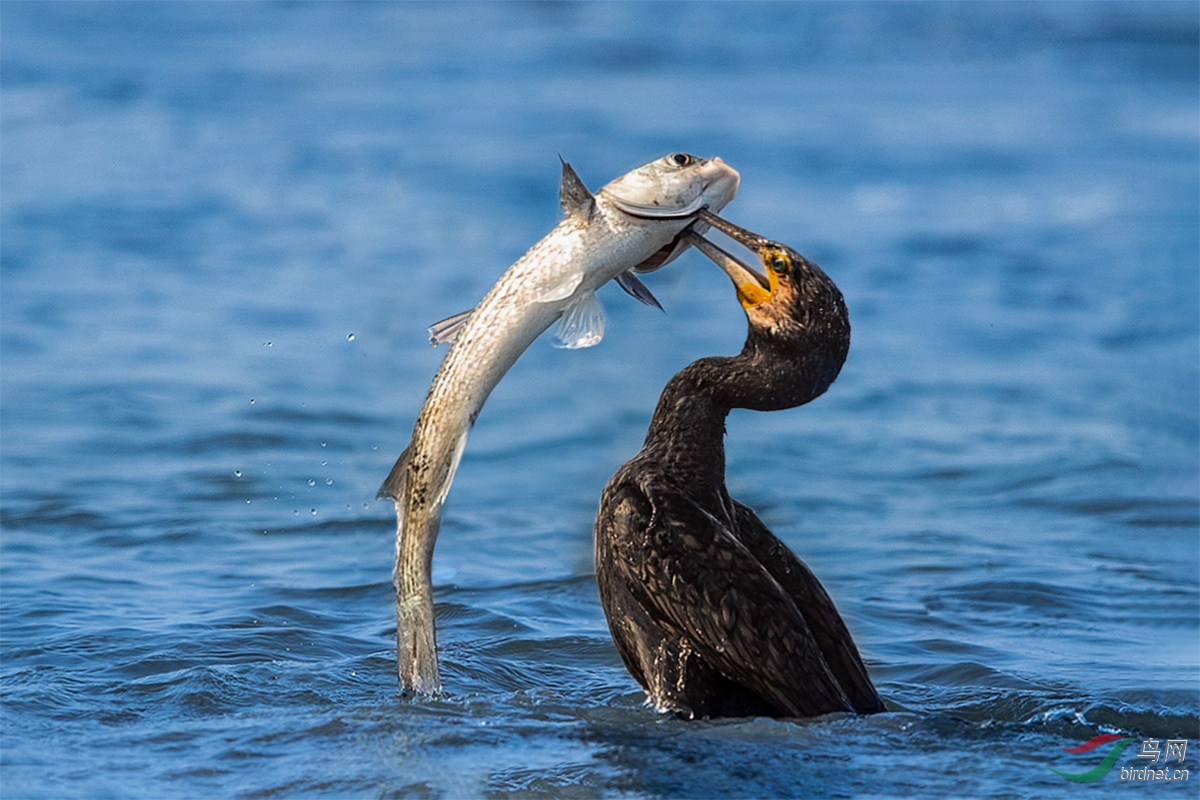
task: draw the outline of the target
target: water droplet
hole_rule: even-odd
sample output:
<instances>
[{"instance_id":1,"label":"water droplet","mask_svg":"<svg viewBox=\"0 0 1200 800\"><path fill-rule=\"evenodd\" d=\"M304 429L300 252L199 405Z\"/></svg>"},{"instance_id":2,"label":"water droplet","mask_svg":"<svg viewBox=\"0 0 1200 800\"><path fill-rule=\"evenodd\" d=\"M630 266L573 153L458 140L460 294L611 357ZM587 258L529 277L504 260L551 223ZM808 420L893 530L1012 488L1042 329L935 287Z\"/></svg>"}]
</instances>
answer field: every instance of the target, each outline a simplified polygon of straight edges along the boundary
<instances>
[{"instance_id":1,"label":"water droplet","mask_svg":"<svg viewBox=\"0 0 1200 800\"><path fill-rule=\"evenodd\" d=\"M255 402L256 402L254 398L251 398L249 401L251 405L255 404Z\"/></svg>"},{"instance_id":2,"label":"water droplet","mask_svg":"<svg viewBox=\"0 0 1200 800\"><path fill-rule=\"evenodd\" d=\"M293 515L296 516L300 515L299 514L298 508L293 510Z\"/></svg>"},{"instance_id":3,"label":"water droplet","mask_svg":"<svg viewBox=\"0 0 1200 800\"><path fill-rule=\"evenodd\" d=\"M268 341L264 343L264 346L269 348L274 346L272 341Z\"/></svg>"},{"instance_id":4,"label":"water droplet","mask_svg":"<svg viewBox=\"0 0 1200 800\"><path fill-rule=\"evenodd\" d=\"M235 470L235 477L239 478L243 476L241 470Z\"/></svg>"},{"instance_id":5,"label":"water droplet","mask_svg":"<svg viewBox=\"0 0 1200 800\"><path fill-rule=\"evenodd\" d=\"M356 337L354 333L350 333L347 337L347 341L349 342L353 342L354 341Z\"/></svg>"},{"instance_id":6,"label":"water droplet","mask_svg":"<svg viewBox=\"0 0 1200 800\"><path fill-rule=\"evenodd\" d=\"M314 486L317 484L316 483L315 479L309 479L308 481L308 485L310 486Z\"/></svg>"},{"instance_id":7,"label":"water droplet","mask_svg":"<svg viewBox=\"0 0 1200 800\"><path fill-rule=\"evenodd\" d=\"M322 460L321 462L321 466L326 466L328 462L326 461L328 460Z\"/></svg>"},{"instance_id":8,"label":"water droplet","mask_svg":"<svg viewBox=\"0 0 1200 800\"><path fill-rule=\"evenodd\" d=\"M327 447L327 442L323 441L319 445L323 448Z\"/></svg>"},{"instance_id":9,"label":"water droplet","mask_svg":"<svg viewBox=\"0 0 1200 800\"><path fill-rule=\"evenodd\" d=\"M249 498L246 499L246 504L251 504L252 500Z\"/></svg>"},{"instance_id":10,"label":"water droplet","mask_svg":"<svg viewBox=\"0 0 1200 800\"><path fill-rule=\"evenodd\" d=\"M332 478L328 478L324 481L326 485L331 485L333 484L333 480Z\"/></svg>"},{"instance_id":11,"label":"water droplet","mask_svg":"<svg viewBox=\"0 0 1200 800\"><path fill-rule=\"evenodd\" d=\"M373 451L377 451L378 449L378 445L372 445L372 449Z\"/></svg>"},{"instance_id":12,"label":"water droplet","mask_svg":"<svg viewBox=\"0 0 1200 800\"><path fill-rule=\"evenodd\" d=\"M310 508L310 513L313 517L317 515L317 509L313 508L311 510Z\"/></svg>"}]
</instances>

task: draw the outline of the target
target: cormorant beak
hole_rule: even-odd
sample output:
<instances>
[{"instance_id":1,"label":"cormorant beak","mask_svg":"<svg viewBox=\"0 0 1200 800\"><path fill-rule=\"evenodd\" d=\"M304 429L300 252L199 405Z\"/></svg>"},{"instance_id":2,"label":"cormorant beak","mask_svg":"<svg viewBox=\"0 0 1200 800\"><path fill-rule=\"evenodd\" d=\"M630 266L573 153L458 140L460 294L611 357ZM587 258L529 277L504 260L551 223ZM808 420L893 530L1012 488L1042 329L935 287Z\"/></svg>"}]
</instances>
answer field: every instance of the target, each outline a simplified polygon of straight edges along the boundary
<instances>
[{"instance_id":1,"label":"cormorant beak","mask_svg":"<svg viewBox=\"0 0 1200 800\"><path fill-rule=\"evenodd\" d=\"M720 231L735 241L757 254L770 244L770 240L741 227L731 223L705 208L701 208L697 215L697 221L704 223Z\"/></svg>"},{"instance_id":2,"label":"cormorant beak","mask_svg":"<svg viewBox=\"0 0 1200 800\"><path fill-rule=\"evenodd\" d=\"M769 279L688 227L681 235L683 240L699 250L729 275L736 288L738 297L743 307L747 309L757 306L770 299L772 292ZM701 214L719 219L705 211Z\"/></svg>"}]
</instances>

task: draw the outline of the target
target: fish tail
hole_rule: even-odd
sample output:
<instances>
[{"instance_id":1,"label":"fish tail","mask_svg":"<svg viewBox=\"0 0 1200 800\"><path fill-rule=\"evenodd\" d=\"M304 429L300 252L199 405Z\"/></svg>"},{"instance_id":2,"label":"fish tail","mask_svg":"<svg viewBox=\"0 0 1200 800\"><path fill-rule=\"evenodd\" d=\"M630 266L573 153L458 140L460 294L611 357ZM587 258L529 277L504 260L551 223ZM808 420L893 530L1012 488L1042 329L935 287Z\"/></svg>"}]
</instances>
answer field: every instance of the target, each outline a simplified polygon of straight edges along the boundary
<instances>
[{"instance_id":1,"label":"fish tail","mask_svg":"<svg viewBox=\"0 0 1200 800\"><path fill-rule=\"evenodd\" d=\"M433 605L431 591L420 591L406 596L397 595L397 665L400 688L423 694L433 694L440 691L440 679L437 655Z\"/></svg>"},{"instance_id":2,"label":"fish tail","mask_svg":"<svg viewBox=\"0 0 1200 800\"><path fill-rule=\"evenodd\" d=\"M410 468L416 448L415 440L401 453L379 492L378 499L391 499L395 504L397 524L394 582L396 596L397 654L397 670L401 690L430 695L440 691L431 573L431 556L440 523L440 501L431 505L420 500L429 497L429 488L422 485L425 470L413 475Z\"/></svg>"},{"instance_id":3,"label":"fish tail","mask_svg":"<svg viewBox=\"0 0 1200 800\"><path fill-rule=\"evenodd\" d=\"M399 457L380 490L379 497L394 500L397 518L394 582L396 594L397 651L398 676L402 690L430 694L440 691L431 570L433 551L440 525L441 509L464 450L469 430L468 424L461 429L452 448L431 447L428 437L416 437Z\"/></svg>"},{"instance_id":4,"label":"fish tail","mask_svg":"<svg viewBox=\"0 0 1200 800\"><path fill-rule=\"evenodd\" d=\"M397 650L397 667L400 686L403 691L431 694L440 691L440 680L436 646L436 636L430 567L431 546L422 557L406 550L406 511L404 500L396 500L397 523L394 583L396 598ZM439 525L439 516L435 510L431 517L411 520L411 529L407 533L413 535L423 532L426 540L432 540ZM433 532L420 530L431 527Z\"/></svg>"}]
</instances>

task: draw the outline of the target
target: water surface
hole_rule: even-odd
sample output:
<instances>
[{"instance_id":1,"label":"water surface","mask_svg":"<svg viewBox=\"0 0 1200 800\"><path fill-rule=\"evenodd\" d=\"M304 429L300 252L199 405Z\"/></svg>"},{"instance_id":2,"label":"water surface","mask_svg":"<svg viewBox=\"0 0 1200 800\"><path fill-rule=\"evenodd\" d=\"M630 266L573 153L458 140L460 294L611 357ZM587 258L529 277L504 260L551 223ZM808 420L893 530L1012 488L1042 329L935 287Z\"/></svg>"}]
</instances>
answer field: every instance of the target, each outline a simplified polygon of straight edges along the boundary
<instances>
[{"instance_id":1,"label":"water surface","mask_svg":"<svg viewBox=\"0 0 1200 800\"><path fill-rule=\"evenodd\" d=\"M1100 758L1061 752L1103 732L1191 741L1183 768L1200 773L1200 614L1197 12L1195 4L4 4L0 45L0 490L0 786L7 797L1073 797L1085 789L1049 771L1086 772ZM591 525L604 481L638 448L660 387L689 360L739 349L745 322L723 275L693 253L648 279L665 316L605 288L610 333L597 348L569 353L537 341L492 396L475 429L447 508L434 568L445 696L399 697L393 667L392 510L371 499L406 439L442 353L424 343L425 325L468 307L557 219L558 153L593 187L675 149L724 157L744 178L727 217L791 244L827 269L846 293L855 333L849 362L828 395L799 410L730 416L728 483L818 573L845 616L892 713L872 717L684 723L649 710L611 645L592 576ZM1145 793L1194 791L1194 778ZM1099 792L1127 791L1114 769Z\"/></svg>"}]
</instances>

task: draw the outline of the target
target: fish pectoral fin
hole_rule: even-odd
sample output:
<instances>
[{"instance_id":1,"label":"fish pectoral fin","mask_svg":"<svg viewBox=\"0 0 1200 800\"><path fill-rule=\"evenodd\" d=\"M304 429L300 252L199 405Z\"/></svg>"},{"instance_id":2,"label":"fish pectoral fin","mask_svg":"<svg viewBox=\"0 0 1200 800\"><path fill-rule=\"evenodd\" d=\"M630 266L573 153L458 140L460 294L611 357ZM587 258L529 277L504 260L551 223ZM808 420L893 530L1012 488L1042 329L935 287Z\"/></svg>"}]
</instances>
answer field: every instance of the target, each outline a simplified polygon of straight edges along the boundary
<instances>
[{"instance_id":1,"label":"fish pectoral fin","mask_svg":"<svg viewBox=\"0 0 1200 800\"><path fill-rule=\"evenodd\" d=\"M560 161L562 165L562 177L560 185L560 206L564 214L577 217L585 222L591 219L595 209L595 199L574 170L560 155Z\"/></svg>"},{"instance_id":2,"label":"fish pectoral fin","mask_svg":"<svg viewBox=\"0 0 1200 800\"><path fill-rule=\"evenodd\" d=\"M376 500L391 500L397 503L401 502L404 494L405 476L409 460L411 444L401 452L390 472L377 493Z\"/></svg>"},{"instance_id":3,"label":"fish pectoral fin","mask_svg":"<svg viewBox=\"0 0 1200 800\"><path fill-rule=\"evenodd\" d=\"M548 276L536 284L536 301L543 303L560 301L570 297L582 282L585 276L581 269L576 269L565 273L553 274Z\"/></svg>"},{"instance_id":4,"label":"fish pectoral fin","mask_svg":"<svg viewBox=\"0 0 1200 800\"><path fill-rule=\"evenodd\" d=\"M605 327L605 314L601 305L594 292L585 292L569 304L560 317L554 331L554 346L565 349L579 349L593 346L602 340Z\"/></svg>"},{"instance_id":5,"label":"fish pectoral fin","mask_svg":"<svg viewBox=\"0 0 1200 800\"><path fill-rule=\"evenodd\" d=\"M616 283L628 294L640 302L658 308L661 312L663 308L647 286L630 271L626 271L617 276Z\"/></svg>"},{"instance_id":6,"label":"fish pectoral fin","mask_svg":"<svg viewBox=\"0 0 1200 800\"><path fill-rule=\"evenodd\" d=\"M429 339L434 347L443 344L452 344L457 338L468 319L475 309L472 308L437 322L428 327Z\"/></svg>"}]
</instances>

